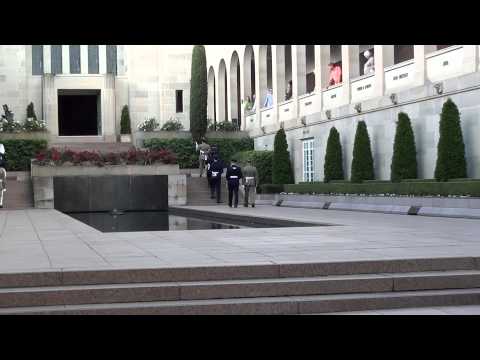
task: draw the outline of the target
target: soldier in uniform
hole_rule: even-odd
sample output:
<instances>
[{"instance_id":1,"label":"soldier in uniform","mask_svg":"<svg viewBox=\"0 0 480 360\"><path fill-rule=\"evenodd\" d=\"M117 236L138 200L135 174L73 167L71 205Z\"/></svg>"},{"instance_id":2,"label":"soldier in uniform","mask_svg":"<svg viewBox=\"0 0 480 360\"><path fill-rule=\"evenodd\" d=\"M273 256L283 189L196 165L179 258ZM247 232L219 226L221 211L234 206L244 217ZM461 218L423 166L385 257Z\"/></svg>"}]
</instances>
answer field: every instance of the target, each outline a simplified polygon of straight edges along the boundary
<instances>
[{"instance_id":1,"label":"soldier in uniform","mask_svg":"<svg viewBox=\"0 0 480 360\"><path fill-rule=\"evenodd\" d=\"M238 193L240 181L243 177L241 167L236 164L236 160L232 158L230 166L227 169L226 176L228 188L229 198L229 207L232 207L232 198L234 197L233 207L238 208Z\"/></svg>"},{"instance_id":2,"label":"soldier in uniform","mask_svg":"<svg viewBox=\"0 0 480 360\"><path fill-rule=\"evenodd\" d=\"M199 152L199 159L200 177L202 177L203 173L206 168L206 164L208 159L208 155L210 151L210 146L203 137L201 144L196 144L196 147Z\"/></svg>"},{"instance_id":3,"label":"soldier in uniform","mask_svg":"<svg viewBox=\"0 0 480 360\"><path fill-rule=\"evenodd\" d=\"M210 179L210 183L211 197L212 199L216 197L217 203L221 203L221 176L223 172L223 165L222 161L217 157L219 156L215 154L212 161L207 165L207 175Z\"/></svg>"},{"instance_id":4,"label":"soldier in uniform","mask_svg":"<svg viewBox=\"0 0 480 360\"><path fill-rule=\"evenodd\" d=\"M4 193L6 190L6 179L7 175L6 170L6 164L5 149L3 144L0 144L0 183L1 181L0 188L0 208L3 208L3 201Z\"/></svg>"},{"instance_id":5,"label":"soldier in uniform","mask_svg":"<svg viewBox=\"0 0 480 360\"><path fill-rule=\"evenodd\" d=\"M244 187L244 206L248 208L249 202L255 208L256 188L258 184L258 173L256 167L251 164L253 163L249 160L247 160L246 165L242 170L243 176L242 183Z\"/></svg>"}]
</instances>

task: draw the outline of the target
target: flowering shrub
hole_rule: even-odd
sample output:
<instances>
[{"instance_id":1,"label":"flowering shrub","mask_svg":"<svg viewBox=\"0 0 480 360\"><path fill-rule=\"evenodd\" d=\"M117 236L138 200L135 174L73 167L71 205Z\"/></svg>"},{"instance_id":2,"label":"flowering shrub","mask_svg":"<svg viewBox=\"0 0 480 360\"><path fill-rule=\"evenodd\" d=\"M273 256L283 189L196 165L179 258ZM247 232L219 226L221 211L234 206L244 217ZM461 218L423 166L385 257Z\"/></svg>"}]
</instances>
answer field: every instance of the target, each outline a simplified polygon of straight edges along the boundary
<instances>
[{"instance_id":1,"label":"flowering shrub","mask_svg":"<svg viewBox=\"0 0 480 360\"><path fill-rule=\"evenodd\" d=\"M159 127L159 123L157 122L155 118L151 118L146 120L137 126L140 131L148 132L152 132Z\"/></svg>"},{"instance_id":2,"label":"flowering shrub","mask_svg":"<svg viewBox=\"0 0 480 360\"><path fill-rule=\"evenodd\" d=\"M176 131L183 130L184 128L182 123L177 119L172 117L166 122L164 124L161 129L163 131Z\"/></svg>"},{"instance_id":3,"label":"flowering shrub","mask_svg":"<svg viewBox=\"0 0 480 360\"><path fill-rule=\"evenodd\" d=\"M97 166L101 167L107 165L151 165L160 163L167 164L177 164L176 156L170 151L166 149L150 150L141 150L133 148L125 152L113 153L107 153L103 154L99 152L91 151L75 151L68 149L58 150L60 149L52 148L37 153L33 162L37 165L44 166L78 165L89 166Z\"/></svg>"},{"instance_id":4,"label":"flowering shrub","mask_svg":"<svg viewBox=\"0 0 480 360\"><path fill-rule=\"evenodd\" d=\"M25 122L22 129L23 130L27 132L44 131L46 130L46 122L43 120L38 120L34 118L28 118Z\"/></svg>"}]
</instances>

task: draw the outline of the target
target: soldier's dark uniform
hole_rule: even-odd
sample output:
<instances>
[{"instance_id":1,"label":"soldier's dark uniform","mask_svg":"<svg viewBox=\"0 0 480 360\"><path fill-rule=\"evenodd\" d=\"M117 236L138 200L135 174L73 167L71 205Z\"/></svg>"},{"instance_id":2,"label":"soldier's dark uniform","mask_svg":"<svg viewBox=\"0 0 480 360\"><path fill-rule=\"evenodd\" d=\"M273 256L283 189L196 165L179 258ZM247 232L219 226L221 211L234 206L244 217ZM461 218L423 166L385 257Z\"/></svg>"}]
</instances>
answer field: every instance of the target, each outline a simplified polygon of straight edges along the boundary
<instances>
[{"instance_id":1,"label":"soldier's dark uniform","mask_svg":"<svg viewBox=\"0 0 480 360\"><path fill-rule=\"evenodd\" d=\"M214 198L214 194L216 195L217 203L221 202L220 194L221 196L221 176L223 172L223 163L218 157L214 157L212 161L208 163L207 168L207 175L210 180L210 184L211 196L212 200Z\"/></svg>"},{"instance_id":2,"label":"soldier's dark uniform","mask_svg":"<svg viewBox=\"0 0 480 360\"><path fill-rule=\"evenodd\" d=\"M232 197L234 197L234 202L233 204L235 208L238 206L238 193L240 181L243 177L241 169L238 165L235 164L235 161L232 160L232 164L227 168L226 177L228 186L229 200L229 207L232 207Z\"/></svg>"}]
</instances>

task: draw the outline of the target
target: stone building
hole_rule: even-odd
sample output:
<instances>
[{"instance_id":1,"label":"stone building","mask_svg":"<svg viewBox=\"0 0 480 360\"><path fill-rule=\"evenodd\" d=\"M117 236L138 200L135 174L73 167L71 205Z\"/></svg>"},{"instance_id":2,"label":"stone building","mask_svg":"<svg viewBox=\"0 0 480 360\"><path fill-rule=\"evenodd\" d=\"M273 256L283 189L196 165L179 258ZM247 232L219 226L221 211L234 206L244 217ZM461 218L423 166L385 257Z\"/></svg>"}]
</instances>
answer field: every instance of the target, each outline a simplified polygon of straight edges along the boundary
<instances>
[{"instance_id":1,"label":"stone building","mask_svg":"<svg viewBox=\"0 0 480 360\"><path fill-rule=\"evenodd\" d=\"M449 96L459 106L465 143L469 177L480 178L480 141L475 137L480 135L480 93L479 46L474 45L213 45L206 47L208 71L208 117L216 121L240 121L240 126L254 137L256 150L273 149L274 135L280 126L284 126L295 171L295 181L322 181L326 145L330 127L335 126L339 132L343 149L345 175L349 178L356 124L360 120L365 120L372 143L376 179L389 179L397 115L401 110L410 116L415 135L420 178L433 178L439 134L439 116L443 104ZM341 66L342 82L329 86L329 62ZM246 112L241 101L256 94L256 112ZM365 73L367 58L363 55L367 49L373 57L375 65L371 72ZM273 106L263 107L268 88L273 90ZM292 97L286 101L285 93L290 80L292 85Z\"/></svg>"},{"instance_id":2,"label":"stone building","mask_svg":"<svg viewBox=\"0 0 480 360\"><path fill-rule=\"evenodd\" d=\"M189 101L192 46L124 45L0 45L0 103L8 105L15 115L16 120L23 121L26 117L26 108L29 102L33 102L38 118L45 120L54 142L116 142L120 133L120 118L121 110L124 105L129 105L133 129L147 118L155 117L161 125L170 119L175 118L182 122L186 130L189 128Z\"/></svg>"}]
</instances>

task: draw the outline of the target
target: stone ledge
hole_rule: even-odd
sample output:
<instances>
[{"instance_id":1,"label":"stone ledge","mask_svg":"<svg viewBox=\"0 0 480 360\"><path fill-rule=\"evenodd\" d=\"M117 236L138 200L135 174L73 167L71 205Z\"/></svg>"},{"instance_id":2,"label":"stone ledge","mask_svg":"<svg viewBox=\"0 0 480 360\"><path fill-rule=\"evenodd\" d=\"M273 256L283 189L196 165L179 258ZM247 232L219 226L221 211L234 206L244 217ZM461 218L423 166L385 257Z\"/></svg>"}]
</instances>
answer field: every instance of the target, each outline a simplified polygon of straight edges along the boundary
<instances>
[{"instance_id":1,"label":"stone ledge","mask_svg":"<svg viewBox=\"0 0 480 360\"><path fill-rule=\"evenodd\" d=\"M435 216L452 217L467 218L476 219L480 219L480 209L462 208L452 208L430 207L421 207L416 215L423 216Z\"/></svg>"}]
</instances>

